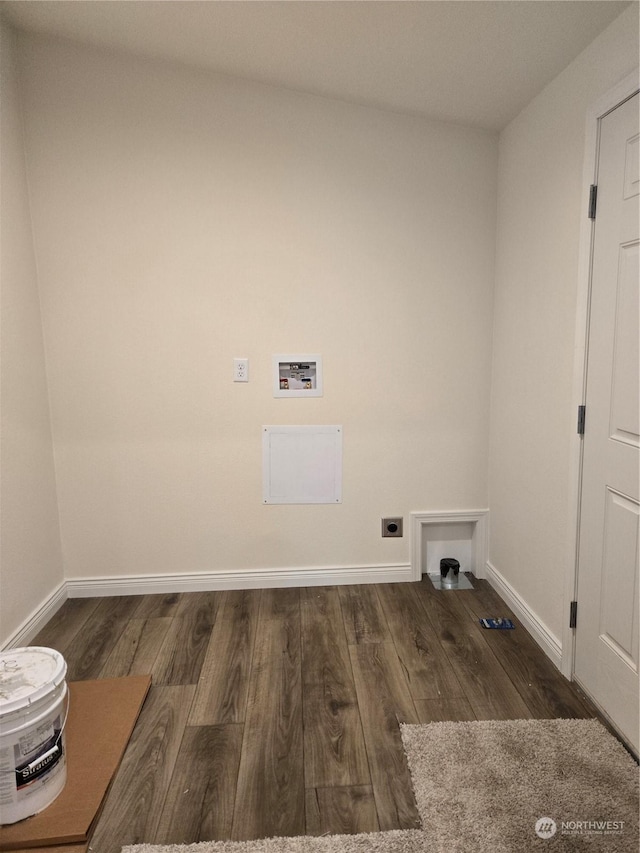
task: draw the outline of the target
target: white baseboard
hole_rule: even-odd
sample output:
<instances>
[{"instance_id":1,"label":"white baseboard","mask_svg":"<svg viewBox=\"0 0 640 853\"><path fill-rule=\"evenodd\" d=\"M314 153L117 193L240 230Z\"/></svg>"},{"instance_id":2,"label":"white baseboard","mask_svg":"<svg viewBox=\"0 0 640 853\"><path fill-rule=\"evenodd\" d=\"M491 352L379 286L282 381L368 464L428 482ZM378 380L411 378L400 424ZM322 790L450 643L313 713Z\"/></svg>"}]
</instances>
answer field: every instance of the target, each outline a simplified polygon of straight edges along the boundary
<instances>
[{"instance_id":1,"label":"white baseboard","mask_svg":"<svg viewBox=\"0 0 640 853\"><path fill-rule=\"evenodd\" d=\"M538 644L560 671L562 664L562 642L557 638L517 592L493 565L487 560L486 567L486 579L516 615Z\"/></svg>"},{"instance_id":2,"label":"white baseboard","mask_svg":"<svg viewBox=\"0 0 640 853\"><path fill-rule=\"evenodd\" d=\"M31 641L63 605L68 598L66 582L62 582L45 600L2 645L2 650L7 649L28 646Z\"/></svg>"},{"instance_id":3,"label":"white baseboard","mask_svg":"<svg viewBox=\"0 0 640 853\"><path fill-rule=\"evenodd\" d=\"M407 564L393 565L295 568L176 574L168 575L146 575L69 579L66 583L68 598L153 594L176 592L194 592L233 589L244 589L382 583L395 582L408 582L412 580L411 566Z\"/></svg>"},{"instance_id":4,"label":"white baseboard","mask_svg":"<svg viewBox=\"0 0 640 853\"><path fill-rule=\"evenodd\" d=\"M373 566L321 567L274 569L164 575L148 575L71 579L61 583L25 621L0 645L0 650L28 646L31 641L69 598L97 597L207 591L231 589L245 589L401 582L412 581L411 565L407 564L386 564Z\"/></svg>"}]
</instances>

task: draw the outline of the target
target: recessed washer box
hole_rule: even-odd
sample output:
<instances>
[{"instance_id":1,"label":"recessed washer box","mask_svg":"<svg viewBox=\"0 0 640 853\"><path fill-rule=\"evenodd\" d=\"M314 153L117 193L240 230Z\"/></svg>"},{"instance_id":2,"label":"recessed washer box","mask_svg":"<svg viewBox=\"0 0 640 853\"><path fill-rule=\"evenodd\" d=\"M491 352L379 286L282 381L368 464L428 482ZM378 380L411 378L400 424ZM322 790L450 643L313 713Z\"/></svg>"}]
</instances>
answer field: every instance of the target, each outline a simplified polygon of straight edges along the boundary
<instances>
[{"instance_id":1,"label":"recessed washer box","mask_svg":"<svg viewBox=\"0 0 640 853\"><path fill-rule=\"evenodd\" d=\"M273 356L273 391L274 397L318 397L323 396L323 386L322 357L318 354L278 354Z\"/></svg>"},{"instance_id":2,"label":"recessed washer box","mask_svg":"<svg viewBox=\"0 0 640 853\"><path fill-rule=\"evenodd\" d=\"M300 426L291 425L287 426L262 426L263 461L263 504L336 504L342 502L342 426L334 425Z\"/></svg>"}]
</instances>

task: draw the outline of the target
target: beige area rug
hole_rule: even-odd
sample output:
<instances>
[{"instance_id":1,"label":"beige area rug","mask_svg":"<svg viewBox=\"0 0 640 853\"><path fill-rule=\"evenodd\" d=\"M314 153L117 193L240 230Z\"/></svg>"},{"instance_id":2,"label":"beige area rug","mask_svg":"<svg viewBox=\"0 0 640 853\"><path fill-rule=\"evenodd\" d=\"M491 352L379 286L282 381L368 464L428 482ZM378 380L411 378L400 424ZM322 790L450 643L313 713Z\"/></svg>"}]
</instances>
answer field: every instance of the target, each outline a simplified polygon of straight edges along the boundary
<instances>
[{"instance_id":1,"label":"beige area rug","mask_svg":"<svg viewBox=\"0 0 640 853\"><path fill-rule=\"evenodd\" d=\"M403 725L401 729L423 829L347 836L276 838L247 842L203 842L187 845L136 845L124 847L122 853L470 853L486 851L493 853L554 853L576 851L635 853L639 850L638 801L638 766L619 743L595 720L521 720Z\"/></svg>"}]
</instances>

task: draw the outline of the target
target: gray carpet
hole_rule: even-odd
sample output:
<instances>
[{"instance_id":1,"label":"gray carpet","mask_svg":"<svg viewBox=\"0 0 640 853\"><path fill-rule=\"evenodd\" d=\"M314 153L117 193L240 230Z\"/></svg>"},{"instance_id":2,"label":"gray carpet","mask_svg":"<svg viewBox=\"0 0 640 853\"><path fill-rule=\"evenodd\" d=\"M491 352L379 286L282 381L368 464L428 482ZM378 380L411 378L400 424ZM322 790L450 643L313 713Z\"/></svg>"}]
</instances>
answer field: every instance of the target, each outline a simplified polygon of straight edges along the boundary
<instances>
[{"instance_id":1,"label":"gray carpet","mask_svg":"<svg viewBox=\"0 0 640 853\"><path fill-rule=\"evenodd\" d=\"M638 766L624 749L596 720L518 720L401 726L402 734L423 829L348 836L277 838L246 842L203 842L187 845L136 845L124 847L122 853L470 853L475 850L496 853L549 853L581 851L616 853L637 853L639 846L638 811Z\"/></svg>"}]
</instances>

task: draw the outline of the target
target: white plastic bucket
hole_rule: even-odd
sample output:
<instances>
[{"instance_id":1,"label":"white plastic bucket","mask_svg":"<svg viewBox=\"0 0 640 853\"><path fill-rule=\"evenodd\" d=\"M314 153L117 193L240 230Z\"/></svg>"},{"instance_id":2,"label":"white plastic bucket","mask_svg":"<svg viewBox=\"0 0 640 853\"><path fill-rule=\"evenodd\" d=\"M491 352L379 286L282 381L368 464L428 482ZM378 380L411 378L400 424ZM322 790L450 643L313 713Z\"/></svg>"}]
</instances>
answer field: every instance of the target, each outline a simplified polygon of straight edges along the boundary
<instances>
[{"instance_id":1,"label":"white plastic bucket","mask_svg":"<svg viewBox=\"0 0 640 853\"><path fill-rule=\"evenodd\" d=\"M0 825L11 824L38 813L51 804L62 791L66 782L66 756L64 732L68 707L67 687L65 679L67 668L63 656L57 651L42 647L27 647L9 650L0 654Z\"/></svg>"}]
</instances>

